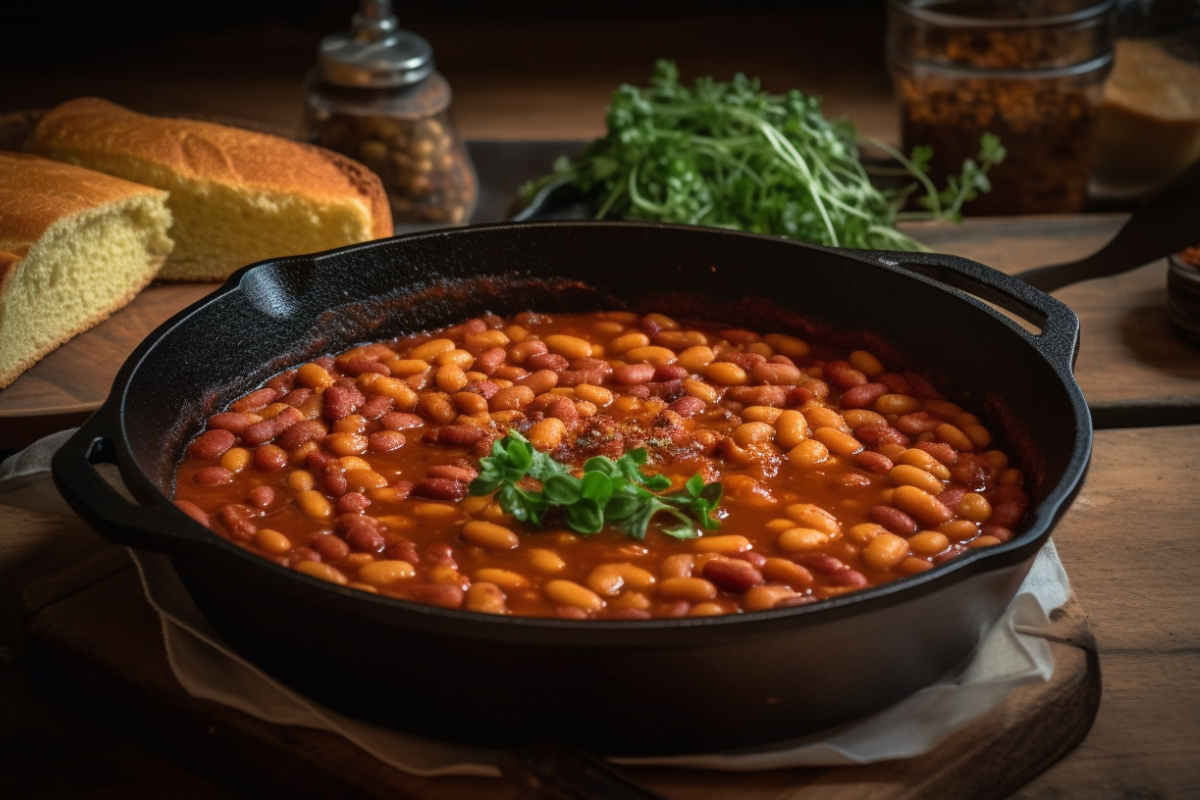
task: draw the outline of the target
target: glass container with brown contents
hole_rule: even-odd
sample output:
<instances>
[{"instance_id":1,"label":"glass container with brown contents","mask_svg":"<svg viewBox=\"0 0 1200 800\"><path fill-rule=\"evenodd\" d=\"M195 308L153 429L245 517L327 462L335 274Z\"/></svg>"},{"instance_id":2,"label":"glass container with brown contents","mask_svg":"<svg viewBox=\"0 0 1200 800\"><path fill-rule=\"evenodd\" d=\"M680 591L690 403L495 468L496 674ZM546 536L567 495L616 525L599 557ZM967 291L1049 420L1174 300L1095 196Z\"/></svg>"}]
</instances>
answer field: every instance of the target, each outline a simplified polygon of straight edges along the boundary
<instances>
[{"instance_id":1,"label":"glass container with brown contents","mask_svg":"<svg viewBox=\"0 0 1200 800\"><path fill-rule=\"evenodd\" d=\"M382 178L396 223L430 223L467 224L474 210L478 191L473 165L450 117L450 84L435 70L432 49L424 38L399 28L390 0L364 0L350 31L324 37L318 49L318 66L307 82L302 138L360 161Z\"/></svg>"},{"instance_id":2,"label":"glass container with brown contents","mask_svg":"<svg viewBox=\"0 0 1200 800\"><path fill-rule=\"evenodd\" d=\"M1102 84L1112 63L1114 0L1034 0L1015 4L1004 0L889 0L888 59L901 104L903 149L932 146L931 175L939 184L959 171L964 160L975 157L982 133L994 133L1007 150L1006 160L988 173L993 189L970 204L972 214L1068 213L1083 210L1087 199L1090 147Z\"/></svg>"}]
</instances>

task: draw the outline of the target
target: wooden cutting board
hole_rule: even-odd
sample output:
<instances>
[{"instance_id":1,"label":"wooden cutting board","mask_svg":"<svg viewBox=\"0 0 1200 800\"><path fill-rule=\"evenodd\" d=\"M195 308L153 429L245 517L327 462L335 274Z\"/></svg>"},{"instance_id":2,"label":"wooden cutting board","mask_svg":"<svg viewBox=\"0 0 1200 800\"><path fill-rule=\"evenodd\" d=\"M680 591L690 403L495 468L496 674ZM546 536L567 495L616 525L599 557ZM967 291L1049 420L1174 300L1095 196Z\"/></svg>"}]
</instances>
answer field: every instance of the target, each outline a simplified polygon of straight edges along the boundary
<instances>
[{"instance_id":1,"label":"wooden cutting board","mask_svg":"<svg viewBox=\"0 0 1200 800\"><path fill-rule=\"evenodd\" d=\"M458 777L420 778L389 767L337 735L309 729L271 724L219 704L192 698L178 685L168 667L157 616L145 599L137 573L124 550L104 544L71 567L28 585L23 603L31 676L45 689L102 721L172 754L199 771L252 796L284 796L296 798L474 798L502 800L539 796L508 780ZM1100 675L1095 642L1086 616L1075 598L1054 614L1054 628L1044 636L1057 664L1050 683L1017 689L1005 702L921 758L862 766L830 768L800 768L754 773L729 773L671 768L622 768L627 776L672 800L901 800L998 800L1011 794L1075 747L1087 735L1100 703Z\"/></svg>"}]
</instances>

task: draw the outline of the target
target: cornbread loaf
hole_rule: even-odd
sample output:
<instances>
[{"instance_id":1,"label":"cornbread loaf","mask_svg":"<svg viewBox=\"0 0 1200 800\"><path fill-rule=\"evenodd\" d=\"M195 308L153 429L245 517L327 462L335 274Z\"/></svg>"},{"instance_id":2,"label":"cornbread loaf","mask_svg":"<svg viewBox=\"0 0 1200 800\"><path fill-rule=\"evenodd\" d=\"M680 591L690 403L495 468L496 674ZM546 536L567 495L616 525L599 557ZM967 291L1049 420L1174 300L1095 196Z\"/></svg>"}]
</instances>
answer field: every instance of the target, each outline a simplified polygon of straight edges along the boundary
<instances>
[{"instance_id":1,"label":"cornbread loaf","mask_svg":"<svg viewBox=\"0 0 1200 800\"><path fill-rule=\"evenodd\" d=\"M100 322L132 300L155 276L173 248L168 233L171 221L166 192L93 171L27 154L0 151L0 389L12 383L17 376L65 341Z\"/></svg>"},{"instance_id":2,"label":"cornbread loaf","mask_svg":"<svg viewBox=\"0 0 1200 800\"><path fill-rule=\"evenodd\" d=\"M63 104L45 115L26 144L26 150L168 191L174 223L170 233L177 246L158 278L166 280L219 280L240 267L267 258L313 252L393 235L390 209L379 178L363 166L332 151L261 133L206 122L141 115L99 98L80 98Z\"/></svg>"}]
</instances>

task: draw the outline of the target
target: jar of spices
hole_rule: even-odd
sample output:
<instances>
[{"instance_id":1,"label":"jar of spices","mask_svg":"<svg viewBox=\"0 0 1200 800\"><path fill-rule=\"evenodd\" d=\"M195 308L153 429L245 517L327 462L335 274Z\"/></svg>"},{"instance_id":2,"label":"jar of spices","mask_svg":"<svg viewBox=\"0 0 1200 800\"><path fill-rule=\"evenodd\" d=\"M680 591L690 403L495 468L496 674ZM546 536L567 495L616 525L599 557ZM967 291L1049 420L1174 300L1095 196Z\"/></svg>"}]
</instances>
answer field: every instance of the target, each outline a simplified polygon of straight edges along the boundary
<instances>
[{"instance_id":1,"label":"jar of spices","mask_svg":"<svg viewBox=\"0 0 1200 800\"><path fill-rule=\"evenodd\" d=\"M1105 83L1093 151L1092 193L1115 202L1134 200L1150 192L1200 158L1200 4L1194 0L1119 0L1117 7L1117 29L1113 69Z\"/></svg>"},{"instance_id":2,"label":"jar of spices","mask_svg":"<svg viewBox=\"0 0 1200 800\"><path fill-rule=\"evenodd\" d=\"M317 66L306 82L306 107L302 127L302 139L339 152L366 165L381 177L397 224L428 223L467 224L474 210L478 193L477 178L464 145L449 115L451 93L449 83L435 70L432 48L424 38L399 28L390 0L362 0L359 12L352 19L352 30L324 37L319 46Z\"/></svg>"},{"instance_id":3,"label":"jar of spices","mask_svg":"<svg viewBox=\"0 0 1200 800\"><path fill-rule=\"evenodd\" d=\"M938 186L960 171L965 159L976 157L982 133L994 133L1008 152L1004 162L989 171L991 190L965 206L968 214L981 215L1079 212L1087 203L1091 144L1103 83L1113 59L1114 0L889 0L887 55L901 107L902 148L909 153L916 147L931 147L930 175Z\"/></svg>"}]
</instances>

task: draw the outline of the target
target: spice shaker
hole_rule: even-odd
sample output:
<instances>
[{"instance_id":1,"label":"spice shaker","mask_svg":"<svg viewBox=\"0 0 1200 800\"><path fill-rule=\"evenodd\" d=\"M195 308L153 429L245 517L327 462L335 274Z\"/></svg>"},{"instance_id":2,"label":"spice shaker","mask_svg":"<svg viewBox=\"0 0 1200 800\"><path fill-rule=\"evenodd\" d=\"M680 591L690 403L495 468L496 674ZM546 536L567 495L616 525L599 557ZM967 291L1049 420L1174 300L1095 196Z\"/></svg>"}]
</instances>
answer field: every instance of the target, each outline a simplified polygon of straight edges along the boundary
<instances>
[{"instance_id":1,"label":"spice shaker","mask_svg":"<svg viewBox=\"0 0 1200 800\"><path fill-rule=\"evenodd\" d=\"M993 132L1008 152L1004 162L989 171L991 190L966 206L970 214L1065 213L1083 211L1088 198L1091 143L1104 80L1112 64L1115 0L1029 0L1017 4L1007 0L888 0L887 56L900 102L903 149L931 146L930 175L940 185L960 171L964 159L976 157L982 133Z\"/></svg>"},{"instance_id":2,"label":"spice shaker","mask_svg":"<svg viewBox=\"0 0 1200 800\"><path fill-rule=\"evenodd\" d=\"M319 44L317 65L306 81L306 105L301 135L304 140L339 152L366 165L381 177L397 224L426 223L467 224L474 210L478 193L477 179L465 147L450 117L451 88L435 68L432 47L423 37L400 28L390 0L363 0L352 20L352 30L326 36Z\"/></svg>"}]
</instances>

